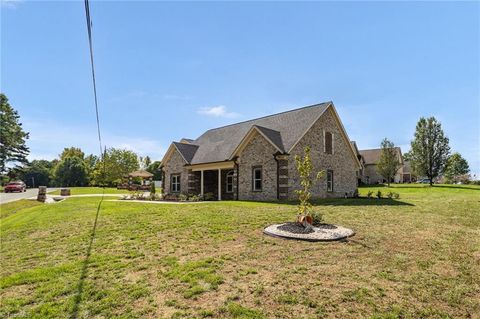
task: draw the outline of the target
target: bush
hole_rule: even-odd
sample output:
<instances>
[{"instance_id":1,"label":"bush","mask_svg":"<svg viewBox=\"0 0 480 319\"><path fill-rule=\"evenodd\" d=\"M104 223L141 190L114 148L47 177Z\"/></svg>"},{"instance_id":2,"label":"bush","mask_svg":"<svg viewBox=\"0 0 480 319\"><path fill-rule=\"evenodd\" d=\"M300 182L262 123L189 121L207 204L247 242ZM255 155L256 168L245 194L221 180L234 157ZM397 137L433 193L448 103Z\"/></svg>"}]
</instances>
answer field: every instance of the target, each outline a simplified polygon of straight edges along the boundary
<instances>
[{"instance_id":1,"label":"bush","mask_svg":"<svg viewBox=\"0 0 480 319\"><path fill-rule=\"evenodd\" d=\"M150 194L155 194L156 192L155 183L152 181L150 184Z\"/></svg>"},{"instance_id":2,"label":"bush","mask_svg":"<svg viewBox=\"0 0 480 319\"><path fill-rule=\"evenodd\" d=\"M207 201L211 201L215 199L214 194L210 192L205 194L204 195L204 200Z\"/></svg>"},{"instance_id":3,"label":"bush","mask_svg":"<svg viewBox=\"0 0 480 319\"><path fill-rule=\"evenodd\" d=\"M188 195L183 193L179 195L178 198L180 201L187 201L188 197Z\"/></svg>"},{"instance_id":4,"label":"bush","mask_svg":"<svg viewBox=\"0 0 480 319\"><path fill-rule=\"evenodd\" d=\"M353 195L353 198L358 198L359 196L358 188L356 190L355 188L355 192L354 190L352 197Z\"/></svg>"},{"instance_id":5,"label":"bush","mask_svg":"<svg viewBox=\"0 0 480 319\"><path fill-rule=\"evenodd\" d=\"M367 194L367 198L371 199L373 196L373 191L369 191Z\"/></svg>"},{"instance_id":6,"label":"bush","mask_svg":"<svg viewBox=\"0 0 480 319\"><path fill-rule=\"evenodd\" d=\"M201 196L195 194L191 194L190 196L189 194L188 201L192 202L196 202L201 200Z\"/></svg>"},{"instance_id":7,"label":"bush","mask_svg":"<svg viewBox=\"0 0 480 319\"><path fill-rule=\"evenodd\" d=\"M394 193L390 191L390 192L387 193L387 197L388 199L392 199L394 195Z\"/></svg>"},{"instance_id":8,"label":"bush","mask_svg":"<svg viewBox=\"0 0 480 319\"><path fill-rule=\"evenodd\" d=\"M393 193L393 198L395 199L399 199L400 197L399 193Z\"/></svg>"},{"instance_id":9,"label":"bush","mask_svg":"<svg viewBox=\"0 0 480 319\"><path fill-rule=\"evenodd\" d=\"M323 214L319 212L311 212L311 216L313 220L312 223L313 226L319 226L323 221Z\"/></svg>"},{"instance_id":10,"label":"bush","mask_svg":"<svg viewBox=\"0 0 480 319\"><path fill-rule=\"evenodd\" d=\"M380 199L382 198L382 193L379 189L376 194L376 197Z\"/></svg>"}]
</instances>

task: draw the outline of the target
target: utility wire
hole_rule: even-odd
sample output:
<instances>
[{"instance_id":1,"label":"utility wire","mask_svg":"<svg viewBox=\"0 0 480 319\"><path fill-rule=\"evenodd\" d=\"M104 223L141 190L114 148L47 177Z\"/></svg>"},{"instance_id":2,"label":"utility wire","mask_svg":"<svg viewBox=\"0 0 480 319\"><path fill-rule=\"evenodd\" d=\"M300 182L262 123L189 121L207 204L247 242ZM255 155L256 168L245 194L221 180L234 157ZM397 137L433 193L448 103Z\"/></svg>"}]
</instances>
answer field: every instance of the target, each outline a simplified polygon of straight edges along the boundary
<instances>
[{"instance_id":1,"label":"utility wire","mask_svg":"<svg viewBox=\"0 0 480 319\"><path fill-rule=\"evenodd\" d=\"M99 144L101 158L103 159L103 152L101 135L99 115L98 102L97 96L96 81L94 63L93 45L91 28L92 24L90 14L89 0L84 0L87 26L89 45L90 54L91 68L93 85L96 116L97 128Z\"/></svg>"}]
</instances>

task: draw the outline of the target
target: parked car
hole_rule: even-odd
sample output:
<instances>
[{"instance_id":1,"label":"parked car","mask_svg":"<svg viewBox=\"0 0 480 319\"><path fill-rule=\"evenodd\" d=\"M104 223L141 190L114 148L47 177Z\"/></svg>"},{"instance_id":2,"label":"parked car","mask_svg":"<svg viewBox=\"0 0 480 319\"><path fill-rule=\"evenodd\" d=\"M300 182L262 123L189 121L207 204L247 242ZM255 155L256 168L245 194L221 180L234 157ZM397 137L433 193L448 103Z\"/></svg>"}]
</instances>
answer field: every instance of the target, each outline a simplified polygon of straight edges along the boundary
<instances>
[{"instance_id":1,"label":"parked car","mask_svg":"<svg viewBox=\"0 0 480 319\"><path fill-rule=\"evenodd\" d=\"M4 191L5 193L14 192L26 192L26 185L24 182L20 181L16 181L14 182L10 182L5 186Z\"/></svg>"}]
</instances>

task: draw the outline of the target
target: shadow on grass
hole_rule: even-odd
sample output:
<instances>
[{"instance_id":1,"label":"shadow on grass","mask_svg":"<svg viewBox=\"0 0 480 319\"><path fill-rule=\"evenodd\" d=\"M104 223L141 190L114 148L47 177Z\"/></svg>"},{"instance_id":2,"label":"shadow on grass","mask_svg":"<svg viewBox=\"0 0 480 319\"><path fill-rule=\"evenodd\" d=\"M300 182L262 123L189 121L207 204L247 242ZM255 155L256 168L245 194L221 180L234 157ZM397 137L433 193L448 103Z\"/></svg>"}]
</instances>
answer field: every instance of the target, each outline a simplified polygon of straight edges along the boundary
<instances>
[{"instance_id":1,"label":"shadow on grass","mask_svg":"<svg viewBox=\"0 0 480 319\"><path fill-rule=\"evenodd\" d=\"M90 256L93 243L96 233L97 224L101 205L105 196L102 196L97 208L96 214L92 231L90 237L89 244L87 248L86 255L82 267L80 278L78 283L76 295L75 295L71 318L76 319L78 316L78 312L80 304L82 300L82 296L84 285L88 270Z\"/></svg>"}]
</instances>

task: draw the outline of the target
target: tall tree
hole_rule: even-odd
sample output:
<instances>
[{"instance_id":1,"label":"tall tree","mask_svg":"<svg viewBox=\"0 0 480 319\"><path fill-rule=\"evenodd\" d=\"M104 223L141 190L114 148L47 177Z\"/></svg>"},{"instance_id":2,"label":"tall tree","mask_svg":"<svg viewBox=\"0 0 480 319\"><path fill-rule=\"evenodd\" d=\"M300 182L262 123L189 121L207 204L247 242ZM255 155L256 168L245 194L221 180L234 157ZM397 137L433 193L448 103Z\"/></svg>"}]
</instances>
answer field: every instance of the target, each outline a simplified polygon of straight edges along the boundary
<instances>
[{"instance_id":1,"label":"tall tree","mask_svg":"<svg viewBox=\"0 0 480 319\"><path fill-rule=\"evenodd\" d=\"M378 173L384 177L387 181L388 187L390 184L401 165L399 160L397 148L396 150L394 143L390 141L385 137L381 143L381 154L379 162L377 164L377 169Z\"/></svg>"},{"instance_id":2,"label":"tall tree","mask_svg":"<svg viewBox=\"0 0 480 319\"><path fill-rule=\"evenodd\" d=\"M87 156L86 156L84 160L87 172L88 179L90 184L93 179L94 176L93 176L96 164L98 160L98 157L92 154L91 154Z\"/></svg>"},{"instance_id":3,"label":"tall tree","mask_svg":"<svg viewBox=\"0 0 480 319\"><path fill-rule=\"evenodd\" d=\"M444 174L448 181L453 181L458 176L464 175L468 174L470 170L469 167L468 162L457 152L454 153L448 157L446 164L445 170L445 174Z\"/></svg>"},{"instance_id":4,"label":"tall tree","mask_svg":"<svg viewBox=\"0 0 480 319\"><path fill-rule=\"evenodd\" d=\"M129 173L139 169L139 162L137 154L132 151L112 148L106 150L102 159L97 161L93 176L93 184L98 185L105 184L111 186L117 184Z\"/></svg>"},{"instance_id":5,"label":"tall tree","mask_svg":"<svg viewBox=\"0 0 480 319\"><path fill-rule=\"evenodd\" d=\"M76 156L71 156L60 160L55 168L55 178L58 185L63 186L85 186L87 183L87 171L85 166L85 162L80 157Z\"/></svg>"},{"instance_id":6,"label":"tall tree","mask_svg":"<svg viewBox=\"0 0 480 319\"><path fill-rule=\"evenodd\" d=\"M422 117L417 123L416 130L413 141L411 143L411 151L410 151L412 166L415 172L419 176L424 176L428 177L430 181L430 185L432 185L434 178L438 177L443 171L450 151L449 140L444 134L441 124L433 117L426 119Z\"/></svg>"},{"instance_id":7,"label":"tall tree","mask_svg":"<svg viewBox=\"0 0 480 319\"><path fill-rule=\"evenodd\" d=\"M158 181L162 179L162 173L160 169L161 163L161 161L155 161L149 165L146 170L154 175L153 178L156 181Z\"/></svg>"},{"instance_id":8,"label":"tall tree","mask_svg":"<svg viewBox=\"0 0 480 319\"><path fill-rule=\"evenodd\" d=\"M4 173L6 169L6 164L9 162L17 162L26 163L27 161L26 157L29 153L29 149L26 145L26 141L29 137L29 133L27 133L23 130L22 125L19 121L20 117L17 111L12 108L8 101L8 98L2 93L0 93L0 173Z\"/></svg>"},{"instance_id":9,"label":"tall tree","mask_svg":"<svg viewBox=\"0 0 480 319\"><path fill-rule=\"evenodd\" d=\"M34 160L29 163L21 168L21 173L20 178L25 182L28 187L51 186L51 171L53 167L51 162L47 160Z\"/></svg>"},{"instance_id":10,"label":"tall tree","mask_svg":"<svg viewBox=\"0 0 480 319\"><path fill-rule=\"evenodd\" d=\"M64 148L64 149L60 155L60 160L62 160L68 157L78 157L82 159L83 160L85 156L84 152L79 148L74 147L70 147L68 148Z\"/></svg>"}]
</instances>

